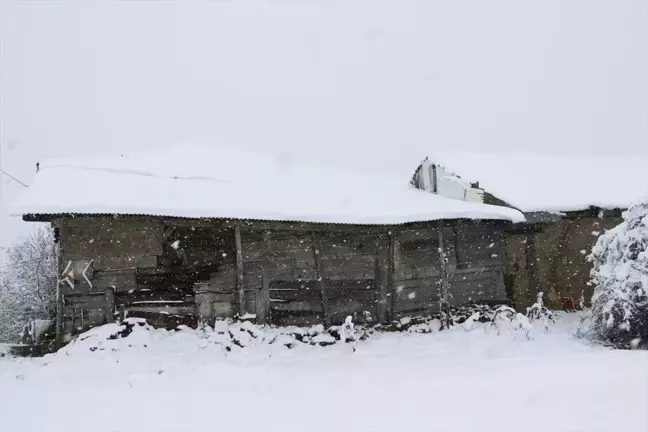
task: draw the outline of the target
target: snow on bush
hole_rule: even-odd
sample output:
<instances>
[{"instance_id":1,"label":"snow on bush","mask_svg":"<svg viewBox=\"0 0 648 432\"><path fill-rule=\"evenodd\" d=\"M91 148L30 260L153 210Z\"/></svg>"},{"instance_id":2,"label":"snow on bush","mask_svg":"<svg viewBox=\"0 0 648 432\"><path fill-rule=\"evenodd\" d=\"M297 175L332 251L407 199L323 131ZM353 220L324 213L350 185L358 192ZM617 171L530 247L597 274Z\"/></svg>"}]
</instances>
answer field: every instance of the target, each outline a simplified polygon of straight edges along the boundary
<instances>
[{"instance_id":1,"label":"snow on bush","mask_svg":"<svg viewBox=\"0 0 648 432\"><path fill-rule=\"evenodd\" d=\"M623 222L599 237L588 259L593 263L592 280L595 287L592 303L591 314L582 331L586 335L602 342L625 348L635 348L641 345L645 347L648 338L648 202L632 206L623 215Z\"/></svg>"},{"instance_id":2,"label":"snow on bush","mask_svg":"<svg viewBox=\"0 0 648 432\"><path fill-rule=\"evenodd\" d=\"M50 320L55 316L56 304L55 298L56 288L56 247L51 229L46 228L40 228L7 249L7 263L0 271L0 342L19 342L25 334L24 328L35 320Z\"/></svg>"},{"instance_id":3,"label":"snow on bush","mask_svg":"<svg viewBox=\"0 0 648 432\"><path fill-rule=\"evenodd\" d=\"M435 333L443 330L439 318L414 318L402 319L391 325L376 325L372 326L356 325L348 316L342 326L333 326L327 329L320 324L309 327L298 327L294 326L280 327L254 324L248 321L235 321L231 319L217 320L213 327L206 325L193 329L183 325L174 330L157 329L150 325L145 319L129 318L120 323L113 323L94 328L80 335L60 351L68 355L89 351L98 353L120 351L126 349L144 349L151 350L153 346L159 346L158 342L168 340L182 351L190 350L219 349L225 354L242 349L267 346L282 347L293 349L301 346L322 347L351 342L354 353L357 348L357 344L374 335L385 332L420 333ZM478 306L479 312L475 312L461 323L448 328L443 332L461 330L472 331L479 327L486 332L491 328L495 327L499 336L503 330L516 332L521 330L527 339L531 339L532 325L528 318L507 306L501 306L496 309Z\"/></svg>"},{"instance_id":4,"label":"snow on bush","mask_svg":"<svg viewBox=\"0 0 648 432\"><path fill-rule=\"evenodd\" d=\"M503 327L503 323L507 323L512 325L514 330L519 330L523 331L528 340L532 338L532 330L533 328L531 322L527 316L517 312L513 308L506 306L501 306L495 310L490 320L491 326L496 328L498 336L501 332Z\"/></svg>"},{"instance_id":5,"label":"snow on bush","mask_svg":"<svg viewBox=\"0 0 648 432\"><path fill-rule=\"evenodd\" d=\"M537 296L537 301L531 307L527 308L527 312L526 316L529 321L540 320L543 322L546 332L549 328L549 322L555 323L553 312L543 305L543 292L539 292Z\"/></svg>"}]
</instances>

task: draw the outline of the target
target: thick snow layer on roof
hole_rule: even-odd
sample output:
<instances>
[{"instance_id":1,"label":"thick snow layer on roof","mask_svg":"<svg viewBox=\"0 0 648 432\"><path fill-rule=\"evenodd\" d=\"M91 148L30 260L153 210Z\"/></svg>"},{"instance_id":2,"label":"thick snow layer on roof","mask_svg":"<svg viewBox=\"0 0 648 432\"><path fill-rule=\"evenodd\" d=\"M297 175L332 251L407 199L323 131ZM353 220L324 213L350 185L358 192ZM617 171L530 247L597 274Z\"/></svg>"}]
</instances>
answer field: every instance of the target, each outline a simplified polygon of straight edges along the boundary
<instances>
[{"instance_id":1,"label":"thick snow layer on roof","mask_svg":"<svg viewBox=\"0 0 648 432\"><path fill-rule=\"evenodd\" d=\"M414 189L408 183L408 179L373 175L359 172L310 166L294 159L289 155L269 156L221 147L183 146L153 154L106 158L82 158L44 162L31 187L17 200L12 209L13 215L72 213L86 214L103 213L152 215L199 218L203 217L365 224L391 224L442 219L502 219L518 222L524 219L519 212L507 208L453 200Z\"/></svg>"},{"instance_id":2,"label":"thick snow layer on roof","mask_svg":"<svg viewBox=\"0 0 648 432\"><path fill-rule=\"evenodd\" d=\"M520 154L437 153L430 154L430 160L441 165L465 179L472 182L479 181L481 187L488 192L525 212L538 211L573 211L586 209L592 206L608 209L619 208L627 208L632 204L648 197L648 157L580 157Z\"/></svg>"}]
</instances>

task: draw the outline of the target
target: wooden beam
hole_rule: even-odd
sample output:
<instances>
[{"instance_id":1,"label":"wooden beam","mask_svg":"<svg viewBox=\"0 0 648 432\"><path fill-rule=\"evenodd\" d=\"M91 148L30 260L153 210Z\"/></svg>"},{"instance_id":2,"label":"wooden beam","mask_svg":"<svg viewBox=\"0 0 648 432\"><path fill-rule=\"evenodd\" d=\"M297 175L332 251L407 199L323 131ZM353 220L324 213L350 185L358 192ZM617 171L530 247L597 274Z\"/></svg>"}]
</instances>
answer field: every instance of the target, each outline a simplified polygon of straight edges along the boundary
<instances>
[{"instance_id":1,"label":"wooden beam","mask_svg":"<svg viewBox=\"0 0 648 432\"><path fill-rule=\"evenodd\" d=\"M262 270L262 283L260 288L256 292L256 324L267 324L269 320L270 306L270 299L269 278L267 270L264 267Z\"/></svg>"},{"instance_id":2,"label":"wooden beam","mask_svg":"<svg viewBox=\"0 0 648 432\"><path fill-rule=\"evenodd\" d=\"M319 239L317 239L314 233L311 234L312 246L312 251L314 259L317 284L320 290L322 309L324 313L324 322L327 328L330 324L329 307L327 294L326 290L321 273L321 263L320 254L321 248L320 244Z\"/></svg>"},{"instance_id":3,"label":"wooden beam","mask_svg":"<svg viewBox=\"0 0 648 432\"><path fill-rule=\"evenodd\" d=\"M383 323L387 322L389 309L388 304L389 297L388 294L389 285L388 274L388 264L384 262L384 258L382 259L376 256L375 263L375 279L376 287L378 291L377 296L378 300L377 309L378 321Z\"/></svg>"},{"instance_id":4,"label":"wooden beam","mask_svg":"<svg viewBox=\"0 0 648 432\"><path fill-rule=\"evenodd\" d=\"M446 254L446 250L444 242L443 224L439 224L438 229L438 244L440 261L441 277L440 291L439 300L439 304L440 310L443 310L444 305L448 304L449 281L448 268L448 260Z\"/></svg>"},{"instance_id":5,"label":"wooden beam","mask_svg":"<svg viewBox=\"0 0 648 432\"><path fill-rule=\"evenodd\" d=\"M387 318L389 321L393 321L393 316L396 288L396 276L398 269L398 263L400 260L399 242L397 240L395 231L391 230L389 233L388 267L388 277L389 281L387 291Z\"/></svg>"},{"instance_id":6,"label":"wooden beam","mask_svg":"<svg viewBox=\"0 0 648 432\"><path fill-rule=\"evenodd\" d=\"M526 258L526 268L528 289L531 294L531 304L533 304L540 289L539 287L538 272L538 266L536 242L536 233L527 233L525 238L526 242L525 252ZM555 257L550 257L550 263L553 264L553 260L551 258L558 259ZM523 306L531 306L529 304ZM550 265L550 272L552 270Z\"/></svg>"},{"instance_id":7,"label":"wooden beam","mask_svg":"<svg viewBox=\"0 0 648 432\"><path fill-rule=\"evenodd\" d=\"M55 278L56 288L56 307L55 330L55 347L57 350L62 347L63 319L63 299L60 287L60 283L58 283L58 277Z\"/></svg>"},{"instance_id":8,"label":"wooden beam","mask_svg":"<svg viewBox=\"0 0 648 432\"><path fill-rule=\"evenodd\" d=\"M114 321L115 299L115 291L113 287L107 287L104 292L105 300L105 323L111 323Z\"/></svg>"},{"instance_id":9,"label":"wooden beam","mask_svg":"<svg viewBox=\"0 0 648 432\"><path fill-rule=\"evenodd\" d=\"M66 230L66 221L61 219L55 222L59 230L59 240L57 262L56 289L56 309L55 332L55 346L57 350L62 347L64 327L64 309L63 296L61 288L61 285L58 280L64 269L64 265L63 261L64 259L65 241L67 233Z\"/></svg>"},{"instance_id":10,"label":"wooden beam","mask_svg":"<svg viewBox=\"0 0 648 432\"><path fill-rule=\"evenodd\" d=\"M243 262L242 251L241 236L240 227L235 227L234 230L235 241L236 255L236 280L238 292L239 312L239 316L245 315L246 311L245 299L244 284Z\"/></svg>"}]
</instances>

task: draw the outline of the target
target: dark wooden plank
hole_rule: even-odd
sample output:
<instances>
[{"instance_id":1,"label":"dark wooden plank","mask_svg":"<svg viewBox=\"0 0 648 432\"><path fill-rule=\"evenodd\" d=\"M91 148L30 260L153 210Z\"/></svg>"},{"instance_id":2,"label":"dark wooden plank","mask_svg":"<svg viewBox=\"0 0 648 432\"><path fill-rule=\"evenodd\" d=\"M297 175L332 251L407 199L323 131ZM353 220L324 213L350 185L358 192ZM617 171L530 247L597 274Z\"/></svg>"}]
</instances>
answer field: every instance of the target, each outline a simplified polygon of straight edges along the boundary
<instances>
[{"instance_id":1,"label":"dark wooden plank","mask_svg":"<svg viewBox=\"0 0 648 432\"><path fill-rule=\"evenodd\" d=\"M387 322L388 318L388 288L389 284L388 277L388 264L380 257L376 257L375 282L378 291L377 296L378 300L377 307L378 322Z\"/></svg>"},{"instance_id":2,"label":"dark wooden plank","mask_svg":"<svg viewBox=\"0 0 648 432\"><path fill-rule=\"evenodd\" d=\"M326 279L374 279L374 272L375 260L374 256L364 255L351 256L338 258L329 256L320 256L320 268L321 276Z\"/></svg>"},{"instance_id":3,"label":"dark wooden plank","mask_svg":"<svg viewBox=\"0 0 648 432\"><path fill-rule=\"evenodd\" d=\"M441 271L439 261L434 262L434 264L430 264L423 266L415 266L407 264L407 265L404 264L400 266L399 270L396 276L397 280L406 280L428 278L441 277Z\"/></svg>"},{"instance_id":4,"label":"dark wooden plank","mask_svg":"<svg viewBox=\"0 0 648 432\"><path fill-rule=\"evenodd\" d=\"M69 296L64 296L64 307L71 307L81 309L98 309L105 310L105 298L102 291L97 295L91 295Z\"/></svg>"},{"instance_id":5,"label":"dark wooden plank","mask_svg":"<svg viewBox=\"0 0 648 432\"><path fill-rule=\"evenodd\" d=\"M239 227L235 227L234 232L235 242L236 264L236 281L238 293L239 316L245 315L246 311L244 287L243 264L242 250L241 239L241 232Z\"/></svg>"},{"instance_id":6,"label":"dark wooden plank","mask_svg":"<svg viewBox=\"0 0 648 432\"><path fill-rule=\"evenodd\" d=\"M233 292L229 293L215 292L206 291L195 294L200 295L203 301L212 302L228 302L233 304L236 303L238 293Z\"/></svg>"},{"instance_id":7,"label":"dark wooden plank","mask_svg":"<svg viewBox=\"0 0 648 432\"><path fill-rule=\"evenodd\" d=\"M104 292L105 298L105 323L111 323L114 321L115 303L115 290L111 287L107 287Z\"/></svg>"},{"instance_id":8,"label":"dark wooden plank","mask_svg":"<svg viewBox=\"0 0 648 432\"><path fill-rule=\"evenodd\" d=\"M424 247L418 245L419 249L409 249L403 250L403 243L401 243L401 255L403 262L406 262L410 264L425 265L433 264L438 262L440 256L438 248L438 241L435 239L433 244L429 243Z\"/></svg>"},{"instance_id":9,"label":"dark wooden plank","mask_svg":"<svg viewBox=\"0 0 648 432\"><path fill-rule=\"evenodd\" d=\"M374 300L364 300L349 298L340 298L329 301L329 318L331 323L339 324L343 323L347 316L352 316L355 323L364 322L377 322L377 302Z\"/></svg>"},{"instance_id":10,"label":"dark wooden plank","mask_svg":"<svg viewBox=\"0 0 648 432\"><path fill-rule=\"evenodd\" d=\"M270 308L273 312L276 311L285 311L304 312L309 311L319 313L323 312L322 305L318 298L314 300L310 301L305 300L301 301L281 302L270 302Z\"/></svg>"},{"instance_id":11,"label":"dark wooden plank","mask_svg":"<svg viewBox=\"0 0 648 432\"><path fill-rule=\"evenodd\" d=\"M323 312L316 314L310 311L305 314L300 314L293 311L272 311L272 318L273 324L281 326L310 326L323 323L324 318Z\"/></svg>"},{"instance_id":12,"label":"dark wooden plank","mask_svg":"<svg viewBox=\"0 0 648 432\"><path fill-rule=\"evenodd\" d=\"M336 256L341 257L364 256L375 256L377 252L377 242L378 236L374 234L363 234L359 235L345 234L342 235L331 233L329 234L321 234L318 236L321 247L322 256Z\"/></svg>"},{"instance_id":13,"label":"dark wooden plank","mask_svg":"<svg viewBox=\"0 0 648 432\"><path fill-rule=\"evenodd\" d=\"M491 279L498 268L489 267L487 268L482 268L476 271L468 271L456 272L450 275L448 279L450 284L458 282L474 280L484 280Z\"/></svg>"},{"instance_id":14,"label":"dark wooden plank","mask_svg":"<svg viewBox=\"0 0 648 432\"><path fill-rule=\"evenodd\" d=\"M400 242L406 242L422 240L427 240L429 245L430 244L436 243L437 237L437 232L436 228L423 228L419 229L401 230L398 235Z\"/></svg>"},{"instance_id":15,"label":"dark wooden plank","mask_svg":"<svg viewBox=\"0 0 648 432\"><path fill-rule=\"evenodd\" d=\"M192 299L194 296L193 292L189 292L172 288L158 289L143 288L126 292L115 292L115 298L117 303L127 303L137 301L168 300L181 300Z\"/></svg>"},{"instance_id":16,"label":"dark wooden plank","mask_svg":"<svg viewBox=\"0 0 648 432\"><path fill-rule=\"evenodd\" d=\"M388 319L393 320L394 292L396 289L396 274L399 270L398 261L400 250L396 250L401 246L397 242L396 233L392 230L388 232L389 240L388 262L389 270L389 279L388 294L390 298L388 300Z\"/></svg>"},{"instance_id":17,"label":"dark wooden plank","mask_svg":"<svg viewBox=\"0 0 648 432\"><path fill-rule=\"evenodd\" d=\"M422 286L434 287L438 294L440 283L441 285L441 277L434 277L432 278L426 278L406 280L398 281L396 287L397 292L403 289L411 288L424 287Z\"/></svg>"},{"instance_id":18,"label":"dark wooden plank","mask_svg":"<svg viewBox=\"0 0 648 432\"><path fill-rule=\"evenodd\" d=\"M134 312L167 315L191 315L195 314L195 306L186 304L180 305L165 305L144 304L138 305L126 306L126 315L130 314Z\"/></svg>"},{"instance_id":19,"label":"dark wooden plank","mask_svg":"<svg viewBox=\"0 0 648 432\"><path fill-rule=\"evenodd\" d=\"M369 301L375 303L377 299L377 293L373 290L363 290L345 289L343 290L327 291L327 296L330 302L331 300L338 299L358 300Z\"/></svg>"},{"instance_id":20,"label":"dark wooden plank","mask_svg":"<svg viewBox=\"0 0 648 432\"><path fill-rule=\"evenodd\" d=\"M375 291L376 287L375 281L372 279L361 280L351 279L323 279L327 291L352 290Z\"/></svg>"},{"instance_id":21,"label":"dark wooden plank","mask_svg":"<svg viewBox=\"0 0 648 432\"><path fill-rule=\"evenodd\" d=\"M446 251L446 245L444 239L444 231L443 226L440 225L438 228L438 247L440 258L439 262L440 266L441 280L440 286L439 301L439 309L443 310L443 305L448 304L449 282L448 275L449 271L448 266L448 261Z\"/></svg>"},{"instance_id":22,"label":"dark wooden plank","mask_svg":"<svg viewBox=\"0 0 648 432\"><path fill-rule=\"evenodd\" d=\"M310 290L314 292L319 292L319 285L317 281L278 281L274 280L269 283L269 288L271 291L278 290Z\"/></svg>"},{"instance_id":23,"label":"dark wooden plank","mask_svg":"<svg viewBox=\"0 0 648 432\"><path fill-rule=\"evenodd\" d=\"M262 271L262 284L261 289L257 290L256 301L256 324L267 324L270 312L270 292L269 279L266 271Z\"/></svg>"},{"instance_id":24,"label":"dark wooden plank","mask_svg":"<svg viewBox=\"0 0 648 432\"><path fill-rule=\"evenodd\" d=\"M450 297L450 303L456 305L464 304L470 302L486 301L495 299L496 282L494 273L485 274L480 278L470 278L453 280L449 287Z\"/></svg>"},{"instance_id":25,"label":"dark wooden plank","mask_svg":"<svg viewBox=\"0 0 648 432\"><path fill-rule=\"evenodd\" d=\"M288 259L295 259L307 261L312 259L312 250L306 250L301 248L299 249L276 251L270 251L256 250L243 252L242 255L243 261L247 262L256 261L264 261L267 256L277 260Z\"/></svg>"},{"instance_id":26,"label":"dark wooden plank","mask_svg":"<svg viewBox=\"0 0 648 432\"><path fill-rule=\"evenodd\" d=\"M94 277L94 285L97 290L104 290L109 287L114 288L116 292L121 292L134 290L138 289L136 269L134 267L125 269L110 271L102 270L104 271L96 271Z\"/></svg>"},{"instance_id":27,"label":"dark wooden plank","mask_svg":"<svg viewBox=\"0 0 648 432\"><path fill-rule=\"evenodd\" d=\"M439 299L433 299L431 300L421 300L399 301L395 302L395 308L394 312L397 313L407 311L424 311L428 313L439 308Z\"/></svg>"},{"instance_id":28,"label":"dark wooden plank","mask_svg":"<svg viewBox=\"0 0 648 432\"><path fill-rule=\"evenodd\" d=\"M321 294L319 289L283 289L279 290L269 290L270 301L279 302L301 301L306 300L310 300L315 299L319 301L321 300Z\"/></svg>"},{"instance_id":29,"label":"dark wooden plank","mask_svg":"<svg viewBox=\"0 0 648 432\"><path fill-rule=\"evenodd\" d=\"M324 322L326 326L330 325L329 316L328 299L326 293L326 289L323 281L320 258L320 250L319 243L314 234L311 234L312 242L312 249L315 266L316 278L318 286L320 290L321 296L321 301L322 307L324 314Z\"/></svg>"},{"instance_id":30,"label":"dark wooden plank","mask_svg":"<svg viewBox=\"0 0 648 432\"><path fill-rule=\"evenodd\" d=\"M394 312L393 316L393 320L399 320L405 317L427 317L439 313L440 311L439 302L430 304L429 306L425 304L419 305L417 309L406 310L398 311Z\"/></svg>"},{"instance_id":31,"label":"dark wooden plank","mask_svg":"<svg viewBox=\"0 0 648 432\"><path fill-rule=\"evenodd\" d=\"M404 288L396 292L396 301L400 303L404 302L415 301L439 301L438 289L436 285L428 285L424 286L419 286L408 288Z\"/></svg>"}]
</instances>

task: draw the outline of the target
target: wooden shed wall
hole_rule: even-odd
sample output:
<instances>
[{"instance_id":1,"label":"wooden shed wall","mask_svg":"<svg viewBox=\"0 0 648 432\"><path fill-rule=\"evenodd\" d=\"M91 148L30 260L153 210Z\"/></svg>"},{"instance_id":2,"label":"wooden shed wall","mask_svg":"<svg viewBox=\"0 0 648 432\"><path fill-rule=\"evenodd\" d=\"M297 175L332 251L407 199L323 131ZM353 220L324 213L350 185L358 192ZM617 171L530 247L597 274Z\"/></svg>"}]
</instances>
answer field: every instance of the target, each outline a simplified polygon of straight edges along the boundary
<instances>
[{"instance_id":1,"label":"wooden shed wall","mask_svg":"<svg viewBox=\"0 0 648 432\"><path fill-rule=\"evenodd\" d=\"M189 316L208 321L215 317L256 316L257 321L282 325L301 325L342 322L347 315L353 315L355 321L383 322L405 316L435 314L444 303L457 304L473 301L506 300L502 272L503 222L449 222L390 227L347 226L250 222L234 225L203 221L184 221L150 218L137 220L102 218L79 218L59 220L62 267L69 261L92 262L92 287L78 279L73 289L61 284L62 332L68 335L110 321L119 310L146 316L150 314L184 317Z\"/></svg>"},{"instance_id":2,"label":"wooden shed wall","mask_svg":"<svg viewBox=\"0 0 648 432\"><path fill-rule=\"evenodd\" d=\"M507 244L508 259L506 265L514 303L518 309L523 310L535 302L537 293L541 291L545 293L545 300L551 308L562 308L562 299L571 299L577 306L582 298L587 305L594 291L589 282L592 265L586 260L601 233L616 226L623 220L619 217L575 217L562 219L556 222L538 224L532 232L508 235Z\"/></svg>"}]
</instances>

